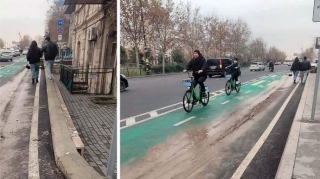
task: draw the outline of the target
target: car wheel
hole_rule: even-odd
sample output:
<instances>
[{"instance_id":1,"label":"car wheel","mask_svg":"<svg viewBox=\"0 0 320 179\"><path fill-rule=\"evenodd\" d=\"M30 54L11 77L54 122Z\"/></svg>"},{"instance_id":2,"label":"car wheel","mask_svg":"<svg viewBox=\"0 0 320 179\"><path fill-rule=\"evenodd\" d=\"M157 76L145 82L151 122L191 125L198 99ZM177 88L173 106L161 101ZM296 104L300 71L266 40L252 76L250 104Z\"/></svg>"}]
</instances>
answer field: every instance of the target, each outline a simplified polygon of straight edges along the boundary
<instances>
[{"instance_id":1,"label":"car wheel","mask_svg":"<svg viewBox=\"0 0 320 179\"><path fill-rule=\"evenodd\" d=\"M121 92L125 91L126 87L125 83L122 81L120 83L120 92Z\"/></svg>"}]
</instances>

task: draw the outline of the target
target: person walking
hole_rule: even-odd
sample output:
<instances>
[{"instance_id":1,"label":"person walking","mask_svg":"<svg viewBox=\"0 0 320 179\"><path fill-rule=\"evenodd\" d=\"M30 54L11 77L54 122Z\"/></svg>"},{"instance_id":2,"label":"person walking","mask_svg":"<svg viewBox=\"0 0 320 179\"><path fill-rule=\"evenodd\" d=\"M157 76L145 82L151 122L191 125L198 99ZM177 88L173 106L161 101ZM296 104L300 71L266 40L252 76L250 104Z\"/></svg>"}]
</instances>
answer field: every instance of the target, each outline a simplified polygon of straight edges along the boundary
<instances>
[{"instance_id":1,"label":"person walking","mask_svg":"<svg viewBox=\"0 0 320 179\"><path fill-rule=\"evenodd\" d=\"M32 41L29 49L27 55L27 61L29 62L31 71L32 79L32 84L36 83L34 82L38 83L39 72L40 60L41 56L42 58L42 54L40 48L38 48L37 43L36 41Z\"/></svg>"},{"instance_id":2,"label":"person walking","mask_svg":"<svg viewBox=\"0 0 320 179\"><path fill-rule=\"evenodd\" d=\"M308 72L311 68L311 65L309 61L308 61L306 56L305 55L304 59L300 64L300 70L301 80L303 84L305 83L307 78Z\"/></svg>"},{"instance_id":3,"label":"person walking","mask_svg":"<svg viewBox=\"0 0 320 179\"><path fill-rule=\"evenodd\" d=\"M51 80L52 78L52 73L54 62L55 59L58 53L58 49L57 45L50 41L50 37L46 37L45 39L45 43L41 51L42 54L43 52L45 56L46 70L47 78Z\"/></svg>"},{"instance_id":4,"label":"person walking","mask_svg":"<svg viewBox=\"0 0 320 179\"><path fill-rule=\"evenodd\" d=\"M300 62L298 57L296 57L292 65L290 70L293 72L294 83L296 83L296 80L300 70Z\"/></svg>"}]
</instances>

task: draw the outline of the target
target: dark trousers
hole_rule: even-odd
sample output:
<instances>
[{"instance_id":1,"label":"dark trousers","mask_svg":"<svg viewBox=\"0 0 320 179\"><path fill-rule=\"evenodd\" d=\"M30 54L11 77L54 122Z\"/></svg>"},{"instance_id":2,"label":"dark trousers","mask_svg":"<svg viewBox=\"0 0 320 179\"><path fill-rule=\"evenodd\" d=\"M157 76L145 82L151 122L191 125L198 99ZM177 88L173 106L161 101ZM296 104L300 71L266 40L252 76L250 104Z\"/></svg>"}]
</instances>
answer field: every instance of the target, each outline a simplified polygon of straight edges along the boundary
<instances>
[{"instance_id":1,"label":"dark trousers","mask_svg":"<svg viewBox=\"0 0 320 179\"><path fill-rule=\"evenodd\" d=\"M198 83L201 87L203 93L205 90L204 82L206 81L207 77L208 76L198 76L200 77L196 77L194 78L195 82L194 87L198 86L197 85Z\"/></svg>"},{"instance_id":2,"label":"dark trousers","mask_svg":"<svg viewBox=\"0 0 320 179\"><path fill-rule=\"evenodd\" d=\"M238 81L238 77L239 77L241 73L237 72L235 72L231 74L231 78L235 80L236 81Z\"/></svg>"}]
</instances>

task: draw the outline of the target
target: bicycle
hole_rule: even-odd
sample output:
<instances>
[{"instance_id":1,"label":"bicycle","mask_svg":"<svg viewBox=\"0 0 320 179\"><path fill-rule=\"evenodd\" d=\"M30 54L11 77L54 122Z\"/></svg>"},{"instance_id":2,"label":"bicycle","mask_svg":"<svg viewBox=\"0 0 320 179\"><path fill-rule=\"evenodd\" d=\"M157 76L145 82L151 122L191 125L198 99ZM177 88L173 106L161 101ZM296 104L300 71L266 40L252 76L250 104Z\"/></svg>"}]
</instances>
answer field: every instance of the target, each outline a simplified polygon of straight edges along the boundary
<instances>
[{"instance_id":1,"label":"bicycle","mask_svg":"<svg viewBox=\"0 0 320 179\"><path fill-rule=\"evenodd\" d=\"M193 108L194 105L196 105L196 102L200 101L201 102L203 106L207 106L207 105L209 101L209 89L206 85L205 87L205 91L206 95L204 96L203 97L201 87L199 84L199 93L197 96L196 91L194 86L195 82L195 81L193 76L190 76L190 74L188 71L188 75L190 79L184 80L182 80L182 86L184 87L188 87L188 88L184 95L183 100L183 107L186 112L191 112Z\"/></svg>"},{"instance_id":2,"label":"bicycle","mask_svg":"<svg viewBox=\"0 0 320 179\"><path fill-rule=\"evenodd\" d=\"M226 77L227 79L228 77L228 81L226 82L225 89L226 94L229 96L233 90L236 90L237 94L240 90L241 86L241 82L240 82L237 84L236 85L235 79L231 79L231 74L227 74Z\"/></svg>"}]
</instances>

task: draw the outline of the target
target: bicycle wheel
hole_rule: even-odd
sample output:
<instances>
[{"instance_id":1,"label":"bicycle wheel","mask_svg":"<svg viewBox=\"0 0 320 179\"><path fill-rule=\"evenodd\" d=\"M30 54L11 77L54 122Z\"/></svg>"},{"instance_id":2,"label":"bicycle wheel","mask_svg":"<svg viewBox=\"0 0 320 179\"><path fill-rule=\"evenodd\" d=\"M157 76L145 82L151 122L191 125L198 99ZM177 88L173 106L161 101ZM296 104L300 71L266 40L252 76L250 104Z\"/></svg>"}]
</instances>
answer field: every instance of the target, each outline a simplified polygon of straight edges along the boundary
<instances>
[{"instance_id":1,"label":"bicycle wheel","mask_svg":"<svg viewBox=\"0 0 320 179\"><path fill-rule=\"evenodd\" d=\"M183 107L186 112L191 112L193 108L193 96L191 92L191 90L190 92L189 90L185 92L183 99Z\"/></svg>"},{"instance_id":2,"label":"bicycle wheel","mask_svg":"<svg viewBox=\"0 0 320 179\"><path fill-rule=\"evenodd\" d=\"M225 87L225 91L227 95L230 95L232 90L231 86L231 82L229 79L226 83Z\"/></svg>"},{"instance_id":3,"label":"bicycle wheel","mask_svg":"<svg viewBox=\"0 0 320 179\"><path fill-rule=\"evenodd\" d=\"M208 104L210 96L208 95L210 95L208 91L206 94L206 96L202 96L201 94L201 99L200 99L203 106L206 106Z\"/></svg>"},{"instance_id":4,"label":"bicycle wheel","mask_svg":"<svg viewBox=\"0 0 320 179\"><path fill-rule=\"evenodd\" d=\"M237 84L236 83L235 89L237 93L239 92L241 87L241 83Z\"/></svg>"}]
</instances>

